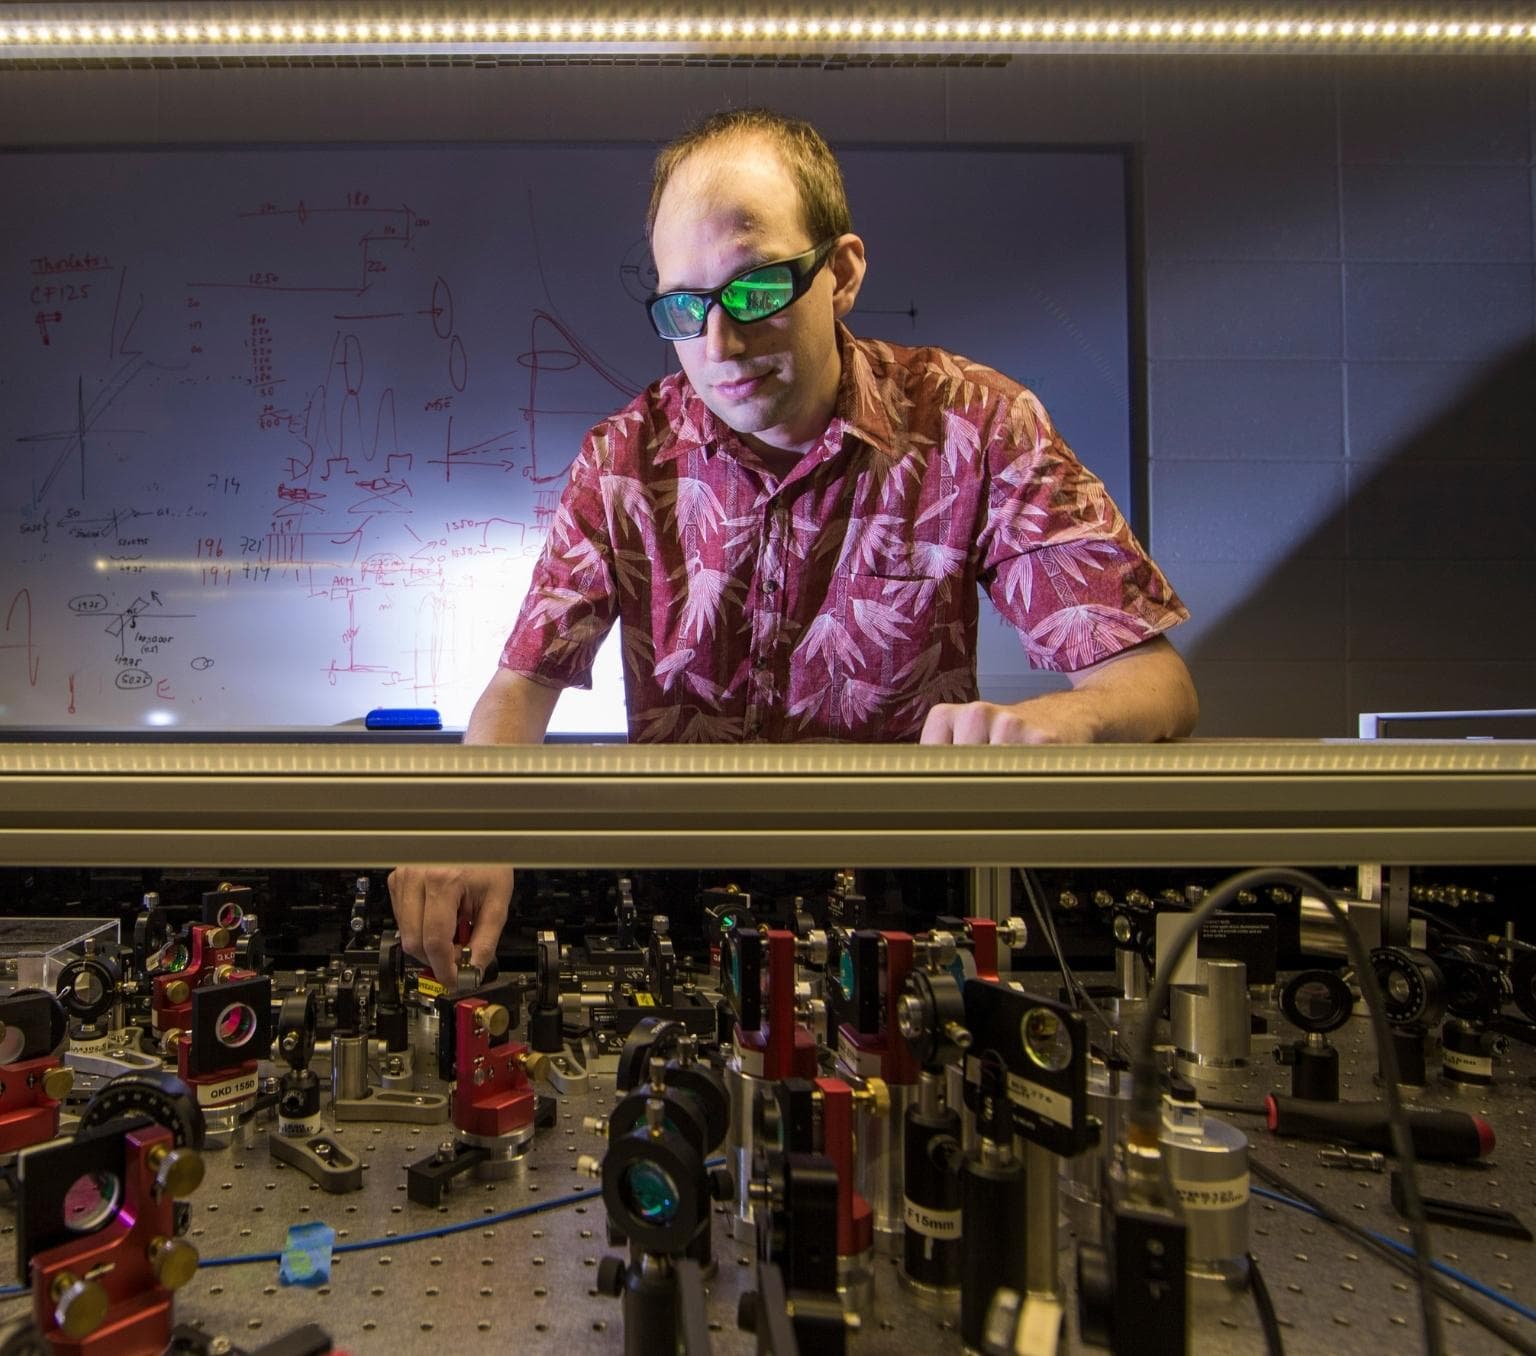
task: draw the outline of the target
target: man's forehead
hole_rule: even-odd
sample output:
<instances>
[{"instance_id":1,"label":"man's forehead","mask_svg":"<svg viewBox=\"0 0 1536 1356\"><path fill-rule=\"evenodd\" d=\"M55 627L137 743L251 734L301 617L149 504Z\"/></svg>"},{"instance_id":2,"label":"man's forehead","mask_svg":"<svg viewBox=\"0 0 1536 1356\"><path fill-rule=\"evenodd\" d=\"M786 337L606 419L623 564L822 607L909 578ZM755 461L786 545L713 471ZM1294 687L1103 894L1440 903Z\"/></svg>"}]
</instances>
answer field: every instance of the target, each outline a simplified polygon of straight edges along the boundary
<instances>
[{"instance_id":1,"label":"man's forehead","mask_svg":"<svg viewBox=\"0 0 1536 1356\"><path fill-rule=\"evenodd\" d=\"M656 225L658 234L681 222L708 220L728 229L749 233L781 226L786 215L798 219L798 196L791 176L772 147L758 138L735 138L709 143L696 150L676 167L660 202Z\"/></svg>"}]
</instances>

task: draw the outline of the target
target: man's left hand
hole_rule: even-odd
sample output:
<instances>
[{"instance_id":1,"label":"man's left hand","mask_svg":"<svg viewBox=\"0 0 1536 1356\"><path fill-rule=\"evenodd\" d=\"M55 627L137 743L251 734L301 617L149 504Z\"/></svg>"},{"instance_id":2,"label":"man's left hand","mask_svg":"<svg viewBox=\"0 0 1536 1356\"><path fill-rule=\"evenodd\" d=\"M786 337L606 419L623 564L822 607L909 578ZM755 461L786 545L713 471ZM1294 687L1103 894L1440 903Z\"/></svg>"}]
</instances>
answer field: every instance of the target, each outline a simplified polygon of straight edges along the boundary
<instances>
[{"instance_id":1,"label":"man's left hand","mask_svg":"<svg viewBox=\"0 0 1536 1356\"><path fill-rule=\"evenodd\" d=\"M982 701L957 704L941 703L930 709L919 740L931 744L1042 744L1116 741L1143 742L1185 736L1194 728L1199 706L1187 668L1165 638L1156 637L1068 675L1070 690L1049 693L1008 706Z\"/></svg>"},{"instance_id":2,"label":"man's left hand","mask_svg":"<svg viewBox=\"0 0 1536 1356\"><path fill-rule=\"evenodd\" d=\"M1013 706L978 701L964 704L939 704L929 710L919 741L926 744L1044 744L1093 742L1092 724L1068 711L1036 709L1036 703L1023 703Z\"/></svg>"}]
</instances>

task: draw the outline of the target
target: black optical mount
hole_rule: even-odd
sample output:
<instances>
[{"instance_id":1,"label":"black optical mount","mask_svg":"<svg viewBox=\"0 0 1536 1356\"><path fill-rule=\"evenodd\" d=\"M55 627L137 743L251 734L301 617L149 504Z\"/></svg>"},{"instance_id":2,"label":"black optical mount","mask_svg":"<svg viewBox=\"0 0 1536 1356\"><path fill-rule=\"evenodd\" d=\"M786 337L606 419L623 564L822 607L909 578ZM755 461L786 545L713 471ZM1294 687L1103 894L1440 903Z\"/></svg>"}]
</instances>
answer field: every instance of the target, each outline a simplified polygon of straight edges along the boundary
<instances>
[{"instance_id":1,"label":"black optical mount","mask_svg":"<svg viewBox=\"0 0 1536 1356\"><path fill-rule=\"evenodd\" d=\"M363 1181L362 1161L323 1131L321 1120L321 1082L309 1066L315 1051L318 1012L315 992L311 989L285 997L278 1012L276 1048L279 1056L288 1067L280 1077L277 1127L269 1136L269 1152L274 1160L298 1168L329 1193L339 1194L362 1189Z\"/></svg>"},{"instance_id":2,"label":"black optical mount","mask_svg":"<svg viewBox=\"0 0 1536 1356\"><path fill-rule=\"evenodd\" d=\"M728 1170L705 1162L726 1134L729 1103L722 1079L697 1061L696 1043L678 1024L661 1022L649 1030L649 1080L632 1087L609 1117L591 1127L607 1131L610 1142L600 1167L611 1244L629 1243L630 1257L608 1256L600 1262L597 1289L622 1300L626 1356L673 1356L680 1344L687 1350L693 1302L687 1283L713 1267L710 1221L713 1202L735 1199L735 1185ZM670 1060L660 1052L665 1045L678 1051Z\"/></svg>"},{"instance_id":3,"label":"black optical mount","mask_svg":"<svg viewBox=\"0 0 1536 1356\"><path fill-rule=\"evenodd\" d=\"M1337 1049L1328 1042L1325 1036L1348 1022L1353 1006L1353 995L1347 984L1333 971L1316 969L1298 972L1285 986L1280 997L1280 1006L1287 1019L1304 1033L1302 1039L1275 1047L1275 1062L1292 1067L1292 1096L1299 1099L1332 1102L1339 1099L1339 1057Z\"/></svg>"}]
</instances>

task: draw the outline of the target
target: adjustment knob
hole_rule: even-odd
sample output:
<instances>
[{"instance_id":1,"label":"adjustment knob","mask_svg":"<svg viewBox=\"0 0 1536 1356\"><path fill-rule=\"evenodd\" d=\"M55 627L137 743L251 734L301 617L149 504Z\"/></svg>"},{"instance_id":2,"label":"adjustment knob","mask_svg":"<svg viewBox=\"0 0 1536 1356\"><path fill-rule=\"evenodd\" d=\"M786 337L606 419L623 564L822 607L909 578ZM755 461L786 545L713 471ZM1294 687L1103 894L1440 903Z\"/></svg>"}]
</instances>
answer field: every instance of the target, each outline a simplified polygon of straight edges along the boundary
<instances>
[{"instance_id":1,"label":"adjustment knob","mask_svg":"<svg viewBox=\"0 0 1536 1356\"><path fill-rule=\"evenodd\" d=\"M475 1022L478 1029L498 1038L506 1034L510 1027L510 1014L504 1006L499 1004L489 1004L476 1010L475 1015Z\"/></svg>"},{"instance_id":2,"label":"adjustment knob","mask_svg":"<svg viewBox=\"0 0 1536 1356\"><path fill-rule=\"evenodd\" d=\"M741 1293L738 1301L737 1314L737 1324L739 1329L751 1333L756 1333L759 1307L759 1294L754 1291Z\"/></svg>"},{"instance_id":3,"label":"adjustment knob","mask_svg":"<svg viewBox=\"0 0 1536 1356\"><path fill-rule=\"evenodd\" d=\"M729 1168L723 1165L718 1165L709 1170L707 1181L712 1200L722 1202L735 1199L736 1189L734 1178Z\"/></svg>"},{"instance_id":4,"label":"adjustment knob","mask_svg":"<svg viewBox=\"0 0 1536 1356\"><path fill-rule=\"evenodd\" d=\"M908 992L900 997L897 1007L897 1016L898 1028L902 1036L910 1041L920 1040L926 1035L927 1019L926 1007L919 995Z\"/></svg>"},{"instance_id":5,"label":"adjustment knob","mask_svg":"<svg viewBox=\"0 0 1536 1356\"><path fill-rule=\"evenodd\" d=\"M154 1174L154 1189L157 1195L168 1194L174 1199L185 1199L193 1193L204 1179L205 1165L201 1156L192 1149L185 1147L166 1148L163 1144L151 1148L147 1161Z\"/></svg>"},{"instance_id":6,"label":"adjustment knob","mask_svg":"<svg viewBox=\"0 0 1536 1356\"><path fill-rule=\"evenodd\" d=\"M605 1256L599 1262L596 1281L596 1287L599 1291L612 1297L616 1297L622 1294L625 1287L627 1266L623 1259L615 1256Z\"/></svg>"},{"instance_id":7,"label":"adjustment knob","mask_svg":"<svg viewBox=\"0 0 1536 1356\"><path fill-rule=\"evenodd\" d=\"M45 1096L56 1101L62 1100L72 1090L74 1082L73 1070L60 1066L48 1070L42 1075L41 1084Z\"/></svg>"},{"instance_id":8,"label":"adjustment knob","mask_svg":"<svg viewBox=\"0 0 1536 1356\"><path fill-rule=\"evenodd\" d=\"M78 1278L67 1270L55 1276L51 1288L54 1322L66 1338L77 1340L85 1338L101 1326L108 1314L110 1303L107 1293L98 1281Z\"/></svg>"},{"instance_id":9,"label":"adjustment knob","mask_svg":"<svg viewBox=\"0 0 1536 1356\"><path fill-rule=\"evenodd\" d=\"M200 1259L196 1248L184 1239L159 1236L153 1239L148 1250L150 1265L160 1285L169 1290L178 1290L194 1277Z\"/></svg>"},{"instance_id":10,"label":"adjustment knob","mask_svg":"<svg viewBox=\"0 0 1536 1356\"><path fill-rule=\"evenodd\" d=\"M998 925L997 934L999 942L1012 949L1019 949L1026 945L1028 937L1028 928L1021 917L1011 916Z\"/></svg>"}]
</instances>

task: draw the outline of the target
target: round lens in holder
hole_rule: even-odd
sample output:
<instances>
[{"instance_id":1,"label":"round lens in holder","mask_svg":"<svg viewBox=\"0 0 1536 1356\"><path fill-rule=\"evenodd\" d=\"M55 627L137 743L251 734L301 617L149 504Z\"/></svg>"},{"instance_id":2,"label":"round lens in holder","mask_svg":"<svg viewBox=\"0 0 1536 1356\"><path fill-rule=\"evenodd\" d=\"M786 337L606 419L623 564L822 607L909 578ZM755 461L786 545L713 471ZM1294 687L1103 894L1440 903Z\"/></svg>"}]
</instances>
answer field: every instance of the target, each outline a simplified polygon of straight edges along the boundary
<instances>
[{"instance_id":1,"label":"round lens in holder","mask_svg":"<svg viewBox=\"0 0 1536 1356\"><path fill-rule=\"evenodd\" d=\"M106 1014L115 1000L116 976L106 963L96 957L80 957L68 962L59 973L57 984L57 996L72 1020L92 1024Z\"/></svg>"},{"instance_id":2,"label":"round lens in holder","mask_svg":"<svg viewBox=\"0 0 1536 1356\"><path fill-rule=\"evenodd\" d=\"M20 1059L25 1049L27 1041L26 1033L20 1026L7 1024L0 1028L0 1065L10 1065Z\"/></svg>"},{"instance_id":3,"label":"round lens in holder","mask_svg":"<svg viewBox=\"0 0 1536 1356\"><path fill-rule=\"evenodd\" d=\"M147 968L151 974L180 972L186 968L190 961L190 954L187 947L174 939L149 959Z\"/></svg>"},{"instance_id":4,"label":"round lens in holder","mask_svg":"<svg viewBox=\"0 0 1536 1356\"><path fill-rule=\"evenodd\" d=\"M657 1132L643 1126L611 1143L603 1160L603 1198L612 1224L632 1243L653 1255L680 1256L687 1248L707 1216L711 1204L706 1192L703 1158L682 1136L664 1127Z\"/></svg>"},{"instance_id":5,"label":"round lens in holder","mask_svg":"<svg viewBox=\"0 0 1536 1356\"><path fill-rule=\"evenodd\" d=\"M1446 1007L1451 1014L1474 1022L1485 1023L1495 1019L1510 994L1509 983L1499 965L1468 948L1457 946L1437 954L1436 961L1444 975L1446 986Z\"/></svg>"},{"instance_id":6,"label":"round lens in holder","mask_svg":"<svg viewBox=\"0 0 1536 1356\"><path fill-rule=\"evenodd\" d=\"M1445 979L1438 966L1426 953L1408 948L1382 947L1371 951L1372 966L1384 996L1387 1019L1390 1024L1400 1027L1427 1027L1439 1021L1445 1010Z\"/></svg>"},{"instance_id":7,"label":"round lens in holder","mask_svg":"<svg viewBox=\"0 0 1536 1356\"><path fill-rule=\"evenodd\" d=\"M118 1177L110 1171L101 1169L84 1173L71 1184L64 1198L63 1224L73 1234L88 1234L96 1232L108 1223L116 1213L120 1202L122 1185Z\"/></svg>"},{"instance_id":8,"label":"round lens in holder","mask_svg":"<svg viewBox=\"0 0 1536 1356\"><path fill-rule=\"evenodd\" d=\"M256 1033L259 1023L255 1010L246 1003L231 1003L219 1013L215 1026L215 1035L220 1044L231 1049L238 1049L246 1045Z\"/></svg>"},{"instance_id":9,"label":"round lens in holder","mask_svg":"<svg viewBox=\"0 0 1536 1356\"><path fill-rule=\"evenodd\" d=\"M1050 1072L1059 1072L1070 1066L1073 1056L1073 1044L1071 1034L1067 1026L1056 1013L1046 1008L1032 1008L1021 1020L1021 1043L1030 1060L1039 1067Z\"/></svg>"},{"instance_id":10,"label":"round lens in holder","mask_svg":"<svg viewBox=\"0 0 1536 1356\"><path fill-rule=\"evenodd\" d=\"M1291 1023L1303 1032L1324 1034L1337 1030L1349 1020L1353 1007L1353 995L1349 987L1336 972L1320 969L1300 971L1285 985L1280 996L1281 1010Z\"/></svg>"},{"instance_id":11,"label":"round lens in holder","mask_svg":"<svg viewBox=\"0 0 1536 1356\"><path fill-rule=\"evenodd\" d=\"M619 1187L627 1207L633 1214L654 1225L667 1226L676 1219L681 1204L681 1193L669 1173L660 1164L638 1159L629 1165L620 1182Z\"/></svg>"}]
</instances>

